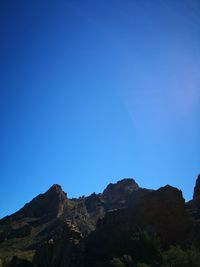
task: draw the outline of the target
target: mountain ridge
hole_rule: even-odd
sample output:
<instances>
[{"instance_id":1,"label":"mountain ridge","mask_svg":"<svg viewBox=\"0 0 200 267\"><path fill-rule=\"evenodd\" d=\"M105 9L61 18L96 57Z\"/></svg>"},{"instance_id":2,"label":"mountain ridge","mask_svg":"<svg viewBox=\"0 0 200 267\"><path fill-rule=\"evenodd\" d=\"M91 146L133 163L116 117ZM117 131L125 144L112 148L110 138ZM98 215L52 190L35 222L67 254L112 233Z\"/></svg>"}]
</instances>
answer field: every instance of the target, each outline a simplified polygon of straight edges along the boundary
<instances>
[{"instance_id":1,"label":"mountain ridge","mask_svg":"<svg viewBox=\"0 0 200 267\"><path fill-rule=\"evenodd\" d=\"M182 191L174 187L167 185L155 190L140 188L134 179L130 178L125 178L115 183L111 183L104 189L102 193L93 193L89 196L76 198L69 198L60 185L56 184L52 185L46 192L38 195L16 212L0 220L0 258L6 267L13 259L13 257L26 258L27 253L29 263L34 262L35 266L41 267L56 266L65 267L63 266L94 266L96 260L95 258L88 262L83 247L92 251L95 256L94 248L91 249L91 244L99 241L97 247L104 242L101 238L106 232L108 227L110 229L107 235L107 242L113 238L111 234L112 232L116 234L116 228L120 231L134 231L138 226L145 231L158 233L160 237L163 248L173 244L180 244L190 239L196 241L196 226L200 217L200 198L197 196L186 204L182 194ZM86 264L83 265L83 259L79 262L67 259L70 255L74 255L74 253L79 255L80 259L84 256ZM198 193L199 187L199 176L194 191ZM44 262L44 255L51 260L48 262ZM16 262L14 266L18 266Z\"/></svg>"}]
</instances>

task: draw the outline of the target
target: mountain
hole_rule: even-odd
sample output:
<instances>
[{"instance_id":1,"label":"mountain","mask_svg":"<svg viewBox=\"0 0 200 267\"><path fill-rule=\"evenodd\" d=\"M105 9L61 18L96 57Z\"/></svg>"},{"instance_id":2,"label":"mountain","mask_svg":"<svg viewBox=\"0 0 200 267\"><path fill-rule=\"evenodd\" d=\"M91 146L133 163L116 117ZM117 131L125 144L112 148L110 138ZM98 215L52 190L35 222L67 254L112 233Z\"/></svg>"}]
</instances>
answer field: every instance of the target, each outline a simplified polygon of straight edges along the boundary
<instances>
[{"instance_id":1,"label":"mountain","mask_svg":"<svg viewBox=\"0 0 200 267\"><path fill-rule=\"evenodd\" d=\"M130 195L133 194L139 190L139 188L135 181L131 179L125 179L115 184L109 184L102 194L93 194L87 197L81 197L77 199L69 199L66 194L62 189L60 185L53 185L47 192L39 195L17 212L0 220L0 258L10 257L14 254L18 255L22 251L29 251L32 255L43 244L50 240L54 240L63 230L63 225L68 229L70 224L70 228L75 228L80 232L80 236L85 236L95 229L97 221L104 216L106 212L112 209L125 208Z\"/></svg>"},{"instance_id":2,"label":"mountain","mask_svg":"<svg viewBox=\"0 0 200 267\"><path fill-rule=\"evenodd\" d=\"M134 179L124 179L114 184L109 184L103 192L98 194L94 193L87 197L74 198L69 199L66 194L62 189L60 185L55 184L46 192L37 196L17 212L0 220L0 266L5 266L67 267L75 267L106 266L107 262L113 257L118 254L120 250L125 251L126 245L122 245L129 240L128 236L140 232L159 237L162 249L166 249L171 245L181 245L190 244L200 245L199 239L200 235L199 227L200 211L200 177L199 175L194 191L194 197L190 202L185 203L181 191L168 185L156 190L152 190L140 188ZM127 237L123 242L123 237Z\"/></svg>"}]
</instances>

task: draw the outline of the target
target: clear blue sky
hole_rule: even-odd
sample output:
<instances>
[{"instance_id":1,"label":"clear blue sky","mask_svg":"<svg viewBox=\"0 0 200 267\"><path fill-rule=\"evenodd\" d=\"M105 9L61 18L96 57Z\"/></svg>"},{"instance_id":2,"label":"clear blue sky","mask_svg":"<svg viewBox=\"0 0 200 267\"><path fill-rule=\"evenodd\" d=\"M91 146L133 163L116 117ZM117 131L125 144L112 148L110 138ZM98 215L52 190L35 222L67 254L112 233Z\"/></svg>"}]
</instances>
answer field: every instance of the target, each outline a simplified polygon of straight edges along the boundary
<instances>
[{"instance_id":1,"label":"clear blue sky","mask_svg":"<svg viewBox=\"0 0 200 267\"><path fill-rule=\"evenodd\" d=\"M114 182L124 177L134 177L141 187L157 188L168 183L182 190L185 198L190 200L197 175L200 171L200 0L129 0L14 0L2 0L0 4L0 18L1 22L0 37L0 128L0 217L14 212L38 194L45 191L54 183L59 183L70 197L90 194L94 191L99 193L110 182Z\"/></svg>"}]
</instances>

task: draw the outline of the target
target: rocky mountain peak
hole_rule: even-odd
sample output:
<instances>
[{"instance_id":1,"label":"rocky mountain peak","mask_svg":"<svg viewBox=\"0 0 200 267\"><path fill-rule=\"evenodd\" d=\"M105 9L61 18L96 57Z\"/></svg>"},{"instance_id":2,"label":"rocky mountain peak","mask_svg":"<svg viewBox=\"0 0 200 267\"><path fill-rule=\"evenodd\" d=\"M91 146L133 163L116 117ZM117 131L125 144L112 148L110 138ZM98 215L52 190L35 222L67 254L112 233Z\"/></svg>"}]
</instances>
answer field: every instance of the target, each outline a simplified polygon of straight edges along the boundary
<instances>
[{"instance_id":1,"label":"rocky mountain peak","mask_svg":"<svg viewBox=\"0 0 200 267\"><path fill-rule=\"evenodd\" d=\"M199 239L200 181L200 174L195 185L194 198L189 204L185 204L181 191L169 185L164 186L157 190L151 190L139 187L135 180L130 178L126 178L114 183L110 183L102 193L96 194L94 193L87 197L68 199L66 194L60 185L56 184L52 185L46 192L37 196L16 213L6 217L0 221L0 267L2 258L3 266L12 266L4 264L7 260L7 256L6 251L14 251L12 256L27 257L24 253L32 253L34 265L26 265L31 266L45 267L50 266L83 266L83 263L89 254L89 265L84 266L96 266L96 255L98 255L99 247L109 249L110 244L115 244L115 237L123 237L131 236L133 232L141 229L149 233L158 234L163 247L167 247L170 245L182 244L191 236L191 243ZM94 265L91 259L94 252ZM194 223L195 229L191 229Z\"/></svg>"},{"instance_id":2,"label":"rocky mountain peak","mask_svg":"<svg viewBox=\"0 0 200 267\"><path fill-rule=\"evenodd\" d=\"M132 193L133 191L137 191L139 188L138 184L136 183L134 179L130 178L125 178L115 183L110 183L106 188L103 193L103 195L113 194L122 193Z\"/></svg>"},{"instance_id":3,"label":"rocky mountain peak","mask_svg":"<svg viewBox=\"0 0 200 267\"><path fill-rule=\"evenodd\" d=\"M105 202L108 210L110 210L118 208L122 208L126 207L129 197L135 193L140 189L138 185L135 181L135 180L130 178L126 178L121 180L116 183L110 183L103 192L103 194L102 195Z\"/></svg>"},{"instance_id":4,"label":"rocky mountain peak","mask_svg":"<svg viewBox=\"0 0 200 267\"><path fill-rule=\"evenodd\" d=\"M54 191L58 192L62 191L62 187L58 184L53 184L49 189L48 191Z\"/></svg>"},{"instance_id":5,"label":"rocky mountain peak","mask_svg":"<svg viewBox=\"0 0 200 267\"><path fill-rule=\"evenodd\" d=\"M193 199L196 199L194 198L200 197L200 175L199 175L196 181L196 182L193 195Z\"/></svg>"},{"instance_id":6,"label":"rocky mountain peak","mask_svg":"<svg viewBox=\"0 0 200 267\"><path fill-rule=\"evenodd\" d=\"M62 195L65 199L67 196L67 194L63 191L62 187L58 184L53 184L46 192L45 194L48 195Z\"/></svg>"},{"instance_id":7,"label":"rocky mountain peak","mask_svg":"<svg viewBox=\"0 0 200 267\"><path fill-rule=\"evenodd\" d=\"M35 217L41 217L45 216L48 218L52 217L51 218L59 216L62 212L66 202L67 202L67 196L65 192L63 191L61 186L57 184L55 184L49 188L45 193L41 194L36 197L31 201L24 206L24 207L18 212L24 216Z\"/></svg>"}]
</instances>

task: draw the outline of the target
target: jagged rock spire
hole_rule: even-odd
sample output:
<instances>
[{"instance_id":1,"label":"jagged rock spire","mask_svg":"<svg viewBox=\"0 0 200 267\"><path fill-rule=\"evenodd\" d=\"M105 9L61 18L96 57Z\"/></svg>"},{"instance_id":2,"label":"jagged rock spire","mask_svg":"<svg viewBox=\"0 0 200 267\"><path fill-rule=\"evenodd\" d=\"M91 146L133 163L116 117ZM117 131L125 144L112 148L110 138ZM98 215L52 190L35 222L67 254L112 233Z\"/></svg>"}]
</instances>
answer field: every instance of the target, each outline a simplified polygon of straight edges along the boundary
<instances>
[{"instance_id":1,"label":"jagged rock spire","mask_svg":"<svg viewBox=\"0 0 200 267\"><path fill-rule=\"evenodd\" d=\"M200 197L200 175L199 175L196 181L196 182L193 195L193 199L199 197Z\"/></svg>"}]
</instances>

